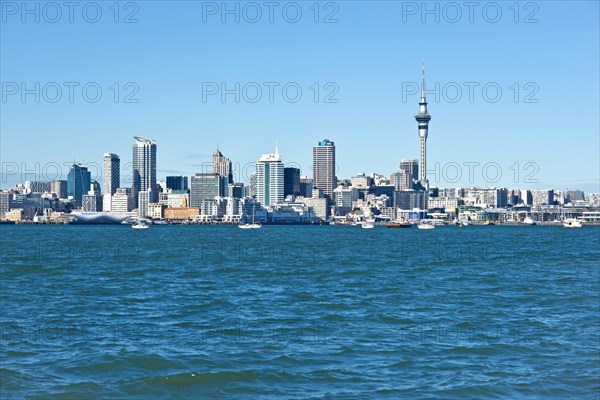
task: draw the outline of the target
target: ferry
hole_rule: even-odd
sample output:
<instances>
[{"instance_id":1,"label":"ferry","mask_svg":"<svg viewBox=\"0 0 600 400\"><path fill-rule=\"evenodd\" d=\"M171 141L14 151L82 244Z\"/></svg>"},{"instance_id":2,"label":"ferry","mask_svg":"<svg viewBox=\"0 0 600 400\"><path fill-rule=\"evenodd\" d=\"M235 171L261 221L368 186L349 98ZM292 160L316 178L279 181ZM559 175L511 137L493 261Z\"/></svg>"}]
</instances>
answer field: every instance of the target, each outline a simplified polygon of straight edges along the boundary
<instances>
[{"instance_id":1,"label":"ferry","mask_svg":"<svg viewBox=\"0 0 600 400\"><path fill-rule=\"evenodd\" d=\"M563 221L563 226L566 228L581 228L582 226L581 222L578 220L574 218L568 218Z\"/></svg>"}]
</instances>

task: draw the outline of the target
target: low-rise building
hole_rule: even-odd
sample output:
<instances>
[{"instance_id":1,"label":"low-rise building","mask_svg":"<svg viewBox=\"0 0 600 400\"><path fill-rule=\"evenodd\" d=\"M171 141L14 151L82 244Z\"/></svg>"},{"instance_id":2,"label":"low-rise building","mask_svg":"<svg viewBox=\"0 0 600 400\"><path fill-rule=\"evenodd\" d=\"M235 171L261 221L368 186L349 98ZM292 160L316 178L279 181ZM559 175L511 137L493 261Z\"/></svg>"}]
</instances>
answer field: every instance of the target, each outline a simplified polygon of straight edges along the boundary
<instances>
[{"instance_id":1,"label":"low-rise building","mask_svg":"<svg viewBox=\"0 0 600 400\"><path fill-rule=\"evenodd\" d=\"M169 207L164 210L164 219L169 220L193 220L197 216L201 214L201 211L199 207Z\"/></svg>"},{"instance_id":2,"label":"low-rise building","mask_svg":"<svg viewBox=\"0 0 600 400\"><path fill-rule=\"evenodd\" d=\"M165 204L157 203L149 203L148 206L147 216L150 218L155 219L163 219L164 217L164 212L167 207Z\"/></svg>"}]
</instances>

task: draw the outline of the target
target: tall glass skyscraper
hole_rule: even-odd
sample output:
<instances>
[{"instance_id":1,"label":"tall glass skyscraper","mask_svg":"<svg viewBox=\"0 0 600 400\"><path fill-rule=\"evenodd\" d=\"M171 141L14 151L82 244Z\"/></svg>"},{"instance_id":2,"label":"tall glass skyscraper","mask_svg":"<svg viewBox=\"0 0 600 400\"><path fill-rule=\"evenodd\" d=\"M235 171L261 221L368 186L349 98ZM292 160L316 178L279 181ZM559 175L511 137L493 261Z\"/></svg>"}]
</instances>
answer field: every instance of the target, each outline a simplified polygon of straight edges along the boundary
<instances>
[{"instance_id":1,"label":"tall glass skyscraper","mask_svg":"<svg viewBox=\"0 0 600 400\"><path fill-rule=\"evenodd\" d=\"M81 207L83 195L89 191L91 182L91 174L88 170L87 167L80 164L73 164L67 176L67 196L73 196L75 204L75 207Z\"/></svg>"},{"instance_id":2,"label":"tall glass skyscraper","mask_svg":"<svg viewBox=\"0 0 600 400\"><path fill-rule=\"evenodd\" d=\"M282 160L277 148L275 153L262 155L256 165L256 173L257 177L256 192L258 202L265 206L270 206L284 201L284 169Z\"/></svg>"},{"instance_id":3,"label":"tall glass skyscraper","mask_svg":"<svg viewBox=\"0 0 600 400\"><path fill-rule=\"evenodd\" d=\"M135 136L136 143L133 146L133 193L136 208L138 205L138 193L141 191L150 191L150 195L149 202L153 203L158 201L158 192L156 186L156 141L143 138L144 137Z\"/></svg>"},{"instance_id":4,"label":"tall glass skyscraper","mask_svg":"<svg viewBox=\"0 0 600 400\"><path fill-rule=\"evenodd\" d=\"M104 153L104 160L103 193L103 210L107 212L111 212L111 207L112 197L116 192L120 185L120 160L118 155L110 153Z\"/></svg>"},{"instance_id":5,"label":"tall glass skyscraper","mask_svg":"<svg viewBox=\"0 0 600 400\"><path fill-rule=\"evenodd\" d=\"M318 143L318 145L313 147L313 187L321 190L330 200L337 185L337 179L335 175L335 147L334 143L326 138Z\"/></svg>"}]
</instances>

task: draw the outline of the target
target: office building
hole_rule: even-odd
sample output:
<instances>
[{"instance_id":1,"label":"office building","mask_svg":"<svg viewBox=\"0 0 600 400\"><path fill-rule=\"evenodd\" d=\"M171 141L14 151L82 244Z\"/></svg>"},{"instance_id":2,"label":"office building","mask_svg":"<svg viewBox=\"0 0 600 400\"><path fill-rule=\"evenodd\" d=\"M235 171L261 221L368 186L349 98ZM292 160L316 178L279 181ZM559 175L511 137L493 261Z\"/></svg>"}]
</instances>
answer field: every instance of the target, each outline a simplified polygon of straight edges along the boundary
<instances>
[{"instance_id":1,"label":"office building","mask_svg":"<svg viewBox=\"0 0 600 400\"><path fill-rule=\"evenodd\" d=\"M313 185L313 179L306 176L301 176L300 179L300 195L304 197L312 197Z\"/></svg>"},{"instance_id":2,"label":"office building","mask_svg":"<svg viewBox=\"0 0 600 400\"><path fill-rule=\"evenodd\" d=\"M277 148L275 153L267 154L262 155L256 165L256 173L257 177L256 190L256 194L257 200L262 206L267 207L284 201L284 169L282 160Z\"/></svg>"},{"instance_id":3,"label":"office building","mask_svg":"<svg viewBox=\"0 0 600 400\"><path fill-rule=\"evenodd\" d=\"M329 198L331 198L333 191L337 186L337 180L335 175L336 169L335 146L333 142L325 138L313 147L313 183L314 187L321 189L324 194Z\"/></svg>"},{"instance_id":4,"label":"office building","mask_svg":"<svg viewBox=\"0 0 600 400\"><path fill-rule=\"evenodd\" d=\"M9 201L10 193L8 192L0 192L0 218L4 218L6 213L10 211L10 199Z\"/></svg>"},{"instance_id":5,"label":"office building","mask_svg":"<svg viewBox=\"0 0 600 400\"><path fill-rule=\"evenodd\" d=\"M65 180L54 180L53 179L52 184L51 192L55 194L60 199L66 199L68 195L67 194L67 181Z\"/></svg>"},{"instance_id":6,"label":"office building","mask_svg":"<svg viewBox=\"0 0 600 400\"><path fill-rule=\"evenodd\" d=\"M188 190L188 177L186 176L167 176L166 179L166 186L167 190L181 191L185 191Z\"/></svg>"},{"instance_id":7,"label":"office building","mask_svg":"<svg viewBox=\"0 0 600 400\"><path fill-rule=\"evenodd\" d=\"M91 175L87 168L80 164L73 164L67 176L67 195L73 197L75 207L79 209L82 205L82 201L83 195L87 193L90 187L91 181Z\"/></svg>"},{"instance_id":8,"label":"office building","mask_svg":"<svg viewBox=\"0 0 600 400\"><path fill-rule=\"evenodd\" d=\"M235 198L240 199L244 198L246 196L245 192L245 188L243 183L230 183L228 186L227 197Z\"/></svg>"},{"instance_id":9,"label":"office building","mask_svg":"<svg viewBox=\"0 0 600 400\"><path fill-rule=\"evenodd\" d=\"M156 188L156 152L157 150L156 141L143 138L144 137L135 136L136 143L133 146L133 194L136 208L138 205L138 193L141 191L150 191L150 202L158 202L158 192Z\"/></svg>"},{"instance_id":10,"label":"office building","mask_svg":"<svg viewBox=\"0 0 600 400\"><path fill-rule=\"evenodd\" d=\"M135 202L133 196L133 190L130 188L118 188L116 192L113 196L111 203L111 212L116 213L123 213L130 212L134 207Z\"/></svg>"},{"instance_id":11,"label":"office building","mask_svg":"<svg viewBox=\"0 0 600 400\"><path fill-rule=\"evenodd\" d=\"M139 192L138 193L138 207L137 209L138 213L138 217L143 218L147 217L148 211L148 206L151 202L150 201L150 191L141 191Z\"/></svg>"},{"instance_id":12,"label":"office building","mask_svg":"<svg viewBox=\"0 0 600 400\"><path fill-rule=\"evenodd\" d=\"M288 195L299 196L301 195L300 188L300 169L291 167L284 167L284 197L287 197Z\"/></svg>"},{"instance_id":13,"label":"office building","mask_svg":"<svg viewBox=\"0 0 600 400\"><path fill-rule=\"evenodd\" d=\"M220 197L224 196L226 188L228 184L228 178L215 173L198 173L191 177L190 196L190 207L202 207L203 201L206 200L211 200L218 196Z\"/></svg>"},{"instance_id":14,"label":"office building","mask_svg":"<svg viewBox=\"0 0 600 400\"><path fill-rule=\"evenodd\" d=\"M223 177L227 178L227 184L233 183L232 164L229 158L224 157L222 153L217 149L213 155L212 160L213 169L213 173L215 173Z\"/></svg>"},{"instance_id":15,"label":"office building","mask_svg":"<svg viewBox=\"0 0 600 400\"><path fill-rule=\"evenodd\" d=\"M111 153L104 153L103 190L103 210L106 212L111 212L111 207L112 197L120 186L120 159L118 155Z\"/></svg>"}]
</instances>

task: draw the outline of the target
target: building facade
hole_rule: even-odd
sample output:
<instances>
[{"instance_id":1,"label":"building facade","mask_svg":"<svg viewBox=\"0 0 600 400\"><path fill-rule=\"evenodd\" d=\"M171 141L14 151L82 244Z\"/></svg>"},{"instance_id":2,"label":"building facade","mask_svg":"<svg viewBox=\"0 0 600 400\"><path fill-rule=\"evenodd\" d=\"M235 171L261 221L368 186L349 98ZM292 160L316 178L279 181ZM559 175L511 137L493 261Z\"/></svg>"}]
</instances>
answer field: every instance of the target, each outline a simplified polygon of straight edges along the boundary
<instances>
[{"instance_id":1,"label":"building facade","mask_svg":"<svg viewBox=\"0 0 600 400\"><path fill-rule=\"evenodd\" d=\"M285 197L289 195L297 196L301 196L300 187L300 168L286 167L284 169L284 195Z\"/></svg>"},{"instance_id":2,"label":"building facade","mask_svg":"<svg viewBox=\"0 0 600 400\"><path fill-rule=\"evenodd\" d=\"M213 155L212 160L213 172L223 177L227 178L227 183L233 183L232 163L229 158L224 157L222 153L217 149Z\"/></svg>"},{"instance_id":3,"label":"building facade","mask_svg":"<svg viewBox=\"0 0 600 400\"><path fill-rule=\"evenodd\" d=\"M330 198L333 194L333 190L337 187L336 170L335 146L333 142L327 139L324 139L317 144L318 145L313 147L313 183L314 187L321 189L324 194Z\"/></svg>"},{"instance_id":4,"label":"building facade","mask_svg":"<svg viewBox=\"0 0 600 400\"><path fill-rule=\"evenodd\" d=\"M106 212L111 212L111 207L112 197L120 186L120 159L118 155L111 153L104 153L103 190L103 210Z\"/></svg>"},{"instance_id":5,"label":"building facade","mask_svg":"<svg viewBox=\"0 0 600 400\"><path fill-rule=\"evenodd\" d=\"M262 206L267 207L284 201L284 169L281 157L276 149L275 153L262 155L256 165L256 197L258 201Z\"/></svg>"},{"instance_id":6,"label":"building facade","mask_svg":"<svg viewBox=\"0 0 600 400\"><path fill-rule=\"evenodd\" d=\"M80 164L73 164L68 174L67 181L67 195L73 197L75 207L78 208L82 206L82 201L83 195L87 193L90 187L91 181L91 175L87 168Z\"/></svg>"},{"instance_id":7,"label":"building facade","mask_svg":"<svg viewBox=\"0 0 600 400\"><path fill-rule=\"evenodd\" d=\"M202 207L203 201L206 200L211 200L218 196L219 197L224 196L227 185L228 178L215 173L198 173L191 177L190 196L190 207Z\"/></svg>"},{"instance_id":8,"label":"building facade","mask_svg":"<svg viewBox=\"0 0 600 400\"><path fill-rule=\"evenodd\" d=\"M150 202L158 202L158 192L156 188L156 156L157 148L156 141L143 138L144 137L135 136L136 143L133 146L133 194L136 208L138 205L138 193L141 191L150 191Z\"/></svg>"}]
</instances>

